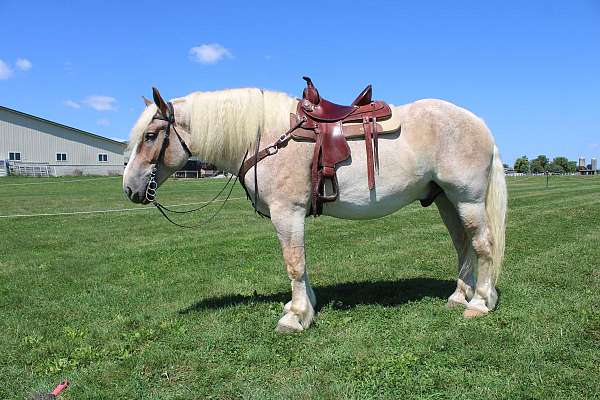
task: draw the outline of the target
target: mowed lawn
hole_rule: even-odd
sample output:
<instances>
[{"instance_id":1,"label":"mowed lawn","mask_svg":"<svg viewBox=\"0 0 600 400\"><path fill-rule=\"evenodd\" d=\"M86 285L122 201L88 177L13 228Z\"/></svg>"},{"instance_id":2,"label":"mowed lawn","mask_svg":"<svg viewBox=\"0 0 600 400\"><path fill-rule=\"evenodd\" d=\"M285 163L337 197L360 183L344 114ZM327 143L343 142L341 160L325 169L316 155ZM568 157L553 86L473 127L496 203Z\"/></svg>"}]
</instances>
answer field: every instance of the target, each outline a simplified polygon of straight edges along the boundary
<instances>
[{"instance_id":1,"label":"mowed lawn","mask_svg":"<svg viewBox=\"0 0 600 400\"><path fill-rule=\"evenodd\" d=\"M256 215L238 185L221 215L210 225L189 231L168 224L155 209L95 214L0 218L0 399L22 399L35 392L49 390L64 377L72 382L62 399L367 399L371 398L408 399L583 399L600 398L600 177L551 177L548 189L544 177L510 177L506 259L499 283L500 301L498 309L487 317L463 320L462 311L445 309L446 297L453 291L456 274L456 255L435 206L423 210L417 203L385 218L366 222L343 221L325 217L307 219L307 255L310 276L320 303L315 324L302 334L280 335L273 330L291 290L271 221ZM8 178L0 178L0 215L52 213L131 208L139 208L123 199L120 178ZM221 188L223 180L185 181L168 181L158 193L164 204L192 203L209 199Z\"/></svg>"}]
</instances>

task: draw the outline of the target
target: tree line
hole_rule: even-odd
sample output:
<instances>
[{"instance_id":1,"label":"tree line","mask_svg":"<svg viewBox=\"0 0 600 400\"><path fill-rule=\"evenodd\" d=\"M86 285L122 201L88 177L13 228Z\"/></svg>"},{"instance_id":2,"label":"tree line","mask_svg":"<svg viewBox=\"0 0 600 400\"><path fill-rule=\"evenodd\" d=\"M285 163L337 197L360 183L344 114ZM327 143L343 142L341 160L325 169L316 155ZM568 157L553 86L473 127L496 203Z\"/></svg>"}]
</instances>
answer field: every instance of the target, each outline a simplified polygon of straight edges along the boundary
<instances>
[{"instance_id":1,"label":"tree line","mask_svg":"<svg viewBox=\"0 0 600 400\"><path fill-rule=\"evenodd\" d=\"M514 164L514 171L521 173L542 173L546 172L557 173L573 173L577 171L577 162L568 160L567 158L562 156L556 157L550 162L548 157L545 155L539 155L533 160L528 160L527 156L524 155L518 158L517 158Z\"/></svg>"}]
</instances>

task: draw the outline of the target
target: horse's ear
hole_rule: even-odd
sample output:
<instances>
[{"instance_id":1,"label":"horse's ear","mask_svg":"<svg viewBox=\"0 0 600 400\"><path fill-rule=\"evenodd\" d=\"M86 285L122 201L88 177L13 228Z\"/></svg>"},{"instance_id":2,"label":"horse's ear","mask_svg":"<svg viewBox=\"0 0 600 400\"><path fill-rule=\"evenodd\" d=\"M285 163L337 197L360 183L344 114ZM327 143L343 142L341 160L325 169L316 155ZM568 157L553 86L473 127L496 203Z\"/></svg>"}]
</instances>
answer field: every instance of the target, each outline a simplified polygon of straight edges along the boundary
<instances>
[{"instance_id":1,"label":"horse's ear","mask_svg":"<svg viewBox=\"0 0 600 400\"><path fill-rule=\"evenodd\" d=\"M145 97L146 96L142 96L142 98L146 106L147 107L152 104L153 104L153 102Z\"/></svg>"},{"instance_id":2,"label":"horse's ear","mask_svg":"<svg viewBox=\"0 0 600 400\"><path fill-rule=\"evenodd\" d=\"M168 114L168 108L167 104L160 94L160 93L156 87L153 87L153 96L154 102L162 114L166 117Z\"/></svg>"}]
</instances>

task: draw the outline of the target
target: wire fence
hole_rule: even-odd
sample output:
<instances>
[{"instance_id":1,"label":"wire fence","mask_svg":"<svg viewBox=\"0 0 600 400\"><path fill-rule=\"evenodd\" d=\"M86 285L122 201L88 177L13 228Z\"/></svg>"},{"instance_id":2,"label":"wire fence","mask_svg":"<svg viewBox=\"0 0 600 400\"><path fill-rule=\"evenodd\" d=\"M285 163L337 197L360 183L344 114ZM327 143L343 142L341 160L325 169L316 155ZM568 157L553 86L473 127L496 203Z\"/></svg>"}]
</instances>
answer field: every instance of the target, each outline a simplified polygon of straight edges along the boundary
<instances>
[{"instance_id":1,"label":"wire fence","mask_svg":"<svg viewBox=\"0 0 600 400\"><path fill-rule=\"evenodd\" d=\"M108 209L102 210L75 211L67 212L48 213L28 214L18 214L0 215L0 218L4 219L13 218L45 217L54 216L68 216L75 215L96 214L100 214L124 212L135 212L152 210L156 207L149 205L151 206L141 206L133 208ZM206 204L211 203L208 201L201 202L197 202L167 205L168 208L173 208ZM246 199L246 197L239 197L235 198L230 198L226 201L234 201ZM218 200L214 200L214 203L224 202L226 199L220 199Z\"/></svg>"}]
</instances>

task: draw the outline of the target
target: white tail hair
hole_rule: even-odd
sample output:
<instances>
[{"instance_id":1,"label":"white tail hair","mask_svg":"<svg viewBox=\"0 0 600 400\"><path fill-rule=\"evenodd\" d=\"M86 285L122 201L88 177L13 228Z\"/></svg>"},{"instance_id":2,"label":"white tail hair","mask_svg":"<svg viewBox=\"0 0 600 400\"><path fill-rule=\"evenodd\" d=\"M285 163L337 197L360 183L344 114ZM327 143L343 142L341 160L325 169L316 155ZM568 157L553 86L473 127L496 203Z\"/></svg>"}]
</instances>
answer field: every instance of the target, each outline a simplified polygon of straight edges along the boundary
<instances>
[{"instance_id":1,"label":"white tail hair","mask_svg":"<svg viewBox=\"0 0 600 400\"><path fill-rule=\"evenodd\" d=\"M505 236L507 205L507 190L504 169L497 146L494 145L491 170L486 199L486 209L489 227L492 238L492 268L493 282L496 282L500 274L505 248Z\"/></svg>"}]
</instances>

